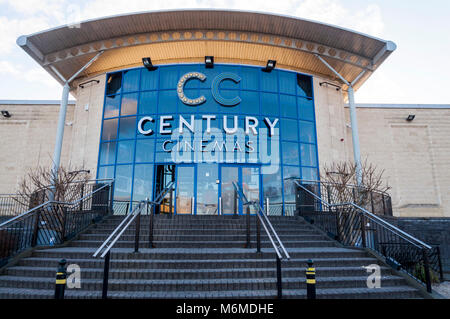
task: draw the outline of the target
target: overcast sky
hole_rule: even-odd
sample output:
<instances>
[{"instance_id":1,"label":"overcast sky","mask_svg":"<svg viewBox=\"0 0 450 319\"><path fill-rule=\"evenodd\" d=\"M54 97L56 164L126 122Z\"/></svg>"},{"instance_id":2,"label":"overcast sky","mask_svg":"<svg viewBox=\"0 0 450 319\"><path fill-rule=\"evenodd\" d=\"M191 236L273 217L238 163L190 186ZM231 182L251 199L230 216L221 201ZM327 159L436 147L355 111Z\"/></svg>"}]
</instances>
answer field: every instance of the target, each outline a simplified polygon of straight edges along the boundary
<instances>
[{"instance_id":1,"label":"overcast sky","mask_svg":"<svg viewBox=\"0 0 450 319\"><path fill-rule=\"evenodd\" d=\"M16 38L21 35L28 34L65 24L105 16L130 12L165 9L195 8L238 9L286 14L344 27L395 42L398 48L371 77L356 94L356 103L427 103L450 104L450 10L450 0L375 0L371 1L359 0L189 0L96 0L89 1L62 0L0 0L0 99L59 99L61 94L61 86L16 45Z\"/></svg>"}]
</instances>

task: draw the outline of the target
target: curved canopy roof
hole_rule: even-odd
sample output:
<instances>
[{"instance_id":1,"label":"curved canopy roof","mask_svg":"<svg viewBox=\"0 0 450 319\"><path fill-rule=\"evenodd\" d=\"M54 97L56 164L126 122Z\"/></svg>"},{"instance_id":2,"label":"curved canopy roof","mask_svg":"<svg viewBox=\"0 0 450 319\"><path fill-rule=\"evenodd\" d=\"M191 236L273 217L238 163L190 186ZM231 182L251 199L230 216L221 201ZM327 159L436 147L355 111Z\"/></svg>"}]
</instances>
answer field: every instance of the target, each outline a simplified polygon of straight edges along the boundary
<instances>
[{"instance_id":1,"label":"curved canopy roof","mask_svg":"<svg viewBox=\"0 0 450 319\"><path fill-rule=\"evenodd\" d=\"M312 21L291 17L264 13L207 9L209 10L182 10L147 12L121 15L85 21L77 25L67 25L25 36L19 37L16 43L62 84L73 75L99 52L103 52L98 59L77 77L84 77L118 69L141 65L141 57L150 56L155 65L184 61L188 62L203 61L205 55L214 55L216 63L236 62L260 65L265 65L268 58L277 60L277 67L292 69L342 82L317 56L318 54L349 82L356 80L354 87L358 88L396 48L394 43L342 28ZM362 71L366 71L363 76L358 77Z\"/></svg>"}]
</instances>

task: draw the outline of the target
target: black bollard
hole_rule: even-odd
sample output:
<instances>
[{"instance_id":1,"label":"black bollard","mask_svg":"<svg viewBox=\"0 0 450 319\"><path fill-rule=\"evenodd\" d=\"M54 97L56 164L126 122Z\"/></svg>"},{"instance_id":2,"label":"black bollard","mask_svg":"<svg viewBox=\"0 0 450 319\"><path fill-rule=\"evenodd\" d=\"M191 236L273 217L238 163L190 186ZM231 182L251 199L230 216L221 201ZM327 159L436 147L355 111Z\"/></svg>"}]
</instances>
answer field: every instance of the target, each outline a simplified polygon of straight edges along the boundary
<instances>
[{"instance_id":1,"label":"black bollard","mask_svg":"<svg viewBox=\"0 0 450 319\"><path fill-rule=\"evenodd\" d=\"M66 266L67 262L65 259L60 259L56 275L55 292L55 299L64 299L64 295L65 291L67 274L66 270Z\"/></svg>"},{"instance_id":2,"label":"black bollard","mask_svg":"<svg viewBox=\"0 0 450 319\"><path fill-rule=\"evenodd\" d=\"M311 259L307 261L308 266L306 270L306 275L307 295L307 299L316 299L316 286L315 273L315 269L313 266L313 262Z\"/></svg>"}]
</instances>

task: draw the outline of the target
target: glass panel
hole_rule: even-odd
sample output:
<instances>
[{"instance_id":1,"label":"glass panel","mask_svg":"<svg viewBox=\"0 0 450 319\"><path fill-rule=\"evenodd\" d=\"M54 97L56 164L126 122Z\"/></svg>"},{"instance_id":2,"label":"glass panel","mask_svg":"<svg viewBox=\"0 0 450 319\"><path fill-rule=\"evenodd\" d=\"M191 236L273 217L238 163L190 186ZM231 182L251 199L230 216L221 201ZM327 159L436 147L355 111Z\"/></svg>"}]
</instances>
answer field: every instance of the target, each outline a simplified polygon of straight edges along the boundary
<instances>
[{"instance_id":1,"label":"glass panel","mask_svg":"<svg viewBox=\"0 0 450 319\"><path fill-rule=\"evenodd\" d=\"M318 180L317 168L313 168L303 167L302 170L302 179L306 180L310 180L314 181Z\"/></svg>"},{"instance_id":2,"label":"glass panel","mask_svg":"<svg viewBox=\"0 0 450 319\"><path fill-rule=\"evenodd\" d=\"M241 67L241 75L242 81L241 79L240 85L242 90L258 90L259 88L259 75L260 69L253 67Z\"/></svg>"},{"instance_id":3,"label":"glass panel","mask_svg":"<svg viewBox=\"0 0 450 319\"><path fill-rule=\"evenodd\" d=\"M103 123L102 134L102 138L101 138L103 141L108 140L113 140L117 138L117 129L118 119L112 119L108 120L104 120Z\"/></svg>"},{"instance_id":4,"label":"glass panel","mask_svg":"<svg viewBox=\"0 0 450 319\"><path fill-rule=\"evenodd\" d=\"M259 183L260 171L259 167L242 167L242 187L244 194L249 201L255 201L260 202L259 192L259 188L260 190ZM256 213L255 207L252 205L249 207L251 208L250 213ZM242 213L246 213L247 207L245 207L245 211Z\"/></svg>"},{"instance_id":5,"label":"glass panel","mask_svg":"<svg viewBox=\"0 0 450 319\"><path fill-rule=\"evenodd\" d=\"M193 178L194 174L194 167L190 166L178 166L177 171L176 206L177 214L192 214L192 207L194 196L194 187L195 187Z\"/></svg>"},{"instance_id":6,"label":"glass panel","mask_svg":"<svg viewBox=\"0 0 450 319\"><path fill-rule=\"evenodd\" d=\"M299 160L299 156L298 145L297 143L289 142L282 142L282 149L283 163L285 164L298 165L300 161Z\"/></svg>"},{"instance_id":7,"label":"glass panel","mask_svg":"<svg viewBox=\"0 0 450 319\"><path fill-rule=\"evenodd\" d=\"M279 216L282 215L282 187L281 170L282 169L278 168L277 172L273 174L263 174L263 191L264 207L266 204L268 198L269 202L269 215L275 215Z\"/></svg>"},{"instance_id":8,"label":"glass panel","mask_svg":"<svg viewBox=\"0 0 450 319\"><path fill-rule=\"evenodd\" d=\"M104 114L104 118L116 117L119 116L120 95L116 95L112 96L107 96L105 100Z\"/></svg>"},{"instance_id":9,"label":"glass panel","mask_svg":"<svg viewBox=\"0 0 450 319\"><path fill-rule=\"evenodd\" d=\"M168 66L164 67L160 67L160 89L175 89L179 79L178 76L178 67L176 66Z\"/></svg>"},{"instance_id":10,"label":"glass panel","mask_svg":"<svg viewBox=\"0 0 450 319\"><path fill-rule=\"evenodd\" d=\"M119 73L109 74L107 80L107 84L106 95L108 95L120 93L122 82L122 74L121 72L117 72Z\"/></svg>"},{"instance_id":11,"label":"glass panel","mask_svg":"<svg viewBox=\"0 0 450 319\"><path fill-rule=\"evenodd\" d=\"M234 182L239 183L238 167L221 166L221 186L222 208L222 214L233 214L239 212L238 201L238 197L234 187L232 183ZM200 184L197 182L198 186Z\"/></svg>"},{"instance_id":12,"label":"glass panel","mask_svg":"<svg viewBox=\"0 0 450 319\"><path fill-rule=\"evenodd\" d=\"M312 121L314 120L314 110L313 101L310 99L304 98L300 98L299 96L298 100L299 116L302 119L304 119Z\"/></svg>"},{"instance_id":13,"label":"glass panel","mask_svg":"<svg viewBox=\"0 0 450 319\"><path fill-rule=\"evenodd\" d=\"M115 160L116 144L116 142L113 142L109 143L101 143L99 164L102 165L114 164Z\"/></svg>"},{"instance_id":14,"label":"glass panel","mask_svg":"<svg viewBox=\"0 0 450 319\"><path fill-rule=\"evenodd\" d=\"M286 93L295 95L296 93L297 78L295 73L289 72L279 72L280 93Z\"/></svg>"},{"instance_id":15,"label":"glass panel","mask_svg":"<svg viewBox=\"0 0 450 319\"><path fill-rule=\"evenodd\" d=\"M309 144L302 144L300 145L301 153L301 160L302 166L315 166L317 165L316 158L315 145Z\"/></svg>"},{"instance_id":16,"label":"glass panel","mask_svg":"<svg viewBox=\"0 0 450 319\"><path fill-rule=\"evenodd\" d=\"M132 165L119 165L116 169L116 173L114 193L114 200L130 200L131 198L132 173Z\"/></svg>"},{"instance_id":17,"label":"glass panel","mask_svg":"<svg viewBox=\"0 0 450 319\"><path fill-rule=\"evenodd\" d=\"M119 139L133 138L135 137L136 125L136 117L127 117L123 118L120 118L119 133Z\"/></svg>"},{"instance_id":18,"label":"glass panel","mask_svg":"<svg viewBox=\"0 0 450 319\"><path fill-rule=\"evenodd\" d=\"M314 124L313 122L299 121L299 125L300 141L302 142L315 143L315 135Z\"/></svg>"},{"instance_id":19,"label":"glass panel","mask_svg":"<svg viewBox=\"0 0 450 319\"><path fill-rule=\"evenodd\" d=\"M154 146L155 142L152 138L148 140L137 140L136 145L136 156L135 161L136 163L143 162L153 162L154 156Z\"/></svg>"},{"instance_id":20,"label":"glass panel","mask_svg":"<svg viewBox=\"0 0 450 319\"><path fill-rule=\"evenodd\" d=\"M133 162L134 150L134 146L135 142L136 141L133 140L129 141L122 141L118 143L118 148L117 153L118 151L117 158L117 163L131 163Z\"/></svg>"},{"instance_id":21,"label":"glass panel","mask_svg":"<svg viewBox=\"0 0 450 319\"><path fill-rule=\"evenodd\" d=\"M131 92L138 91L139 89L139 81L140 69L138 69L134 70L124 71L123 76L124 77L123 82L123 92Z\"/></svg>"},{"instance_id":22,"label":"glass panel","mask_svg":"<svg viewBox=\"0 0 450 319\"><path fill-rule=\"evenodd\" d=\"M159 72L157 71L149 71L146 69L141 69L141 90L156 90L158 87L158 80Z\"/></svg>"},{"instance_id":23,"label":"glass panel","mask_svg":"<svg viewBox=\"0 0 450 319\"><path fill-rule=\"evenodd\" d=\"M261 114L264 116L279 116L278 94L266 93L261 93Z\"/></svg>"},{"instance_id":24,"label":"glass panel","mask_svg":"<svg viewBox=\"0 0 450 319\"><path fill-rule=\"evenodd\" d=\"M161 91L159 92L158 105L158 111L160 114L163 113L176 113L177 111L177 107L178 97L175 90L172 90L168 91Z\"/></svg>"},{"instance_id":25,"label":"glass panel","mask_svg":"<svg viewBox=\"0 0 450 319\"><path fill-rule=\"evenodd\" d=\"M283 119L281 121L281 136L282 140L290 140L297 141L298 139L298 129L297 120L293 120Z\"/></svg>"},{"instance_id":26,"label":"glass panel","mask_svg":"<svg viewBox=\"0 0 450 319\"><path fill-rule=\"evenodd\" d=\"M134 179L133 194L133 201L139 201L143 200L147 198L152 199L153 174L154 169L152 164L143 164L139 165L135 165Z\"/></svg>"},{"instance_id":27,"label":"glass panel","mask_svg":"<svg viewBox=\"0 0 450 319\"><path fill-rule=\"evenodd\" d=\"M295 209L295 197L296 187L292 180L287 179L291 177L300 178L299 168L291 166L286 166L283 168L284 188L284 215L289 216L293 216Z\"/></svg>"},{"instance_id":28,"label":"glass panel","mask_svg":"<svg viewBox=\"0 0 450 319\"><path fill-rule=\"evenodd\" d=\"M142 92L140 96L139 107L139 114L155 114L157 109L157 92Z\"/></svg>"},{"instance_id":29,"label":"glass panel","mask_svg":"<svg viewBox=\"0 0 450 319\"><path fill-rule=\"evenodd\" d=\"M297 94L300 95L311 97L312 97L312 89L311 76L300 74L298 74L297 77L297 84L298 82L297 90Z\"/></svg>"},{"instance_id":30,"label":"glass panel","mask_svg":"<svg viewBox=\"0 0 450 319\"><path fill-rule=\"evenodd\" d=\"M242 100L240 104L241 104L241 112L245 114L255 115L259 115L259 94L256 92L248 92L244 91L240 93L240 96Z\"/></svg>"},{"instance_id":31,"label":"glass panel","mask_svg":"<svg viewBox=\"0 0 450 319\"><path fill-rule=\"evenodd\" d=\"M197 207L196 211L197 215L217 215L218 213L217 205L218 199L218 184L216 183L218 178L218 166L215 164L197 164Z\"/></svg>"},{"instance_id":32,"label":"glass panel","mask_svg":"<svg viewBox=\"0 0 450 319\"><path fill-rule=\"evenodd\" d=\"M278 90L278 84L277 71L273 71L271 72L261 72L261 89L262 91L273 92L277 92Z\"/></svg>"},{"instance_id":33,"label":"glass panel","mask_svg":"<svg viewBox=\"0 0 450 319\"><path fill-rule=\"evenodd\" d=\"M137 109L138 93L134 93L132 94L123 94L122 98L121 111L121 115L133 115L137 113Z\"/></svg>"},{"instance_id":34,"label":"glass panel","mask_svg":"<svg viewBox=\"0 0 450 319\"><path fill-rule=\"evenodd\" d=\"M105 179L114 178L114 170L115 166L103 166L105 167L100 167L98 173L98 179Z\"/></svg>"},{"instance_id":35,"label":"glass panel","mask_svg":"<svg viewBox=\"0 0 450 319\"><path fill-rule=\"evenodd\" d=\"M282 118L283 117L297 118L297 107L295 99L297 99L293 96L285 95L280 94L281 114Z\"/></svg>"}]
</instances>

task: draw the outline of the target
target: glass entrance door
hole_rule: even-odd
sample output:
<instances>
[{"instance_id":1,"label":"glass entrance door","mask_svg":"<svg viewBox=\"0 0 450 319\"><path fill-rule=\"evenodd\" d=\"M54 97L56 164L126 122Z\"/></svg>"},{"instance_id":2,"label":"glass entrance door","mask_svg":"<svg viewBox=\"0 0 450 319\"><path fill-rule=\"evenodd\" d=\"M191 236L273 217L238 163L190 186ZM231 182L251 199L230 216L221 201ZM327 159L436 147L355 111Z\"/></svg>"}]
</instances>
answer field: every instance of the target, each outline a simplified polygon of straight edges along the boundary
<instances>
[{"instance_id":1,"label":"glass entrance door","mask_svg":"<svg viewBox=\"0 0 450 319\"><path fill-rule=\"evenodd\" d=\"M226 165L221 165L221 196L222 214L241 214L245 213L242 203L233 185L234 182L241 186L245 195L249 201L260 201L260 166L254 166ZM255 213L254 207L251 207L251 213Z\"/></svg>"},{"instance_id":2,"label":"glass entrance door","mask_svg":"<svg viewBox=\"0 0 450 319\"><path fill-rule=\"evenodd\" d=\"M165 187L167 187L170 182L175 182L175 165L157 165L155 168L155 179L154 198L163 191ZM172 214L174 210L173 190L167 193L162 202L161 205L155 205L155 214L162 213Z\"/></svg>"},{"instance_id":3,"label":"glass entrance door","mask_svg":"<svg viewBox=\"0 0 450 319\"><path fill-rule=\"evenodd\" d=\"M195 205L194 198L194 191L195 187L194 180L195 167L191 166L177 165L176 202L176 214L193 214Z\"/></svg>"}]
</instances>

